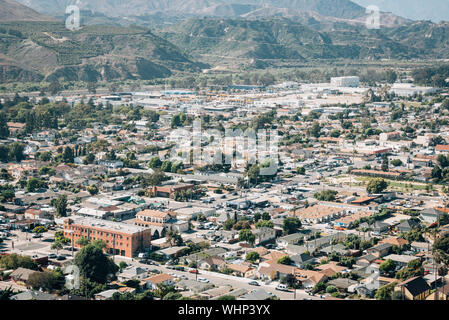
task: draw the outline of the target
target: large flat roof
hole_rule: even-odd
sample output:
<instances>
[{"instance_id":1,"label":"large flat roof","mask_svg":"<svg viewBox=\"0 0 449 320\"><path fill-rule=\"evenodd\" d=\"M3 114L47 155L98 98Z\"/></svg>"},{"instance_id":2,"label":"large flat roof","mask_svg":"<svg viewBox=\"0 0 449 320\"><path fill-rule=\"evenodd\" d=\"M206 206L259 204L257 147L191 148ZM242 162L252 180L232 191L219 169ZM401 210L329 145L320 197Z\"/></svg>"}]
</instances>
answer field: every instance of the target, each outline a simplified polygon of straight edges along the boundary
<instances>
[{"instance_id":1,"label":"large flat roof","mask_svg":"<svg viewBox=\"0 0 449 320\"><path fill-rule=\"evenodd\" d=\"M115 222L107 220L98 219L86 217L77 217L71 216L70 219L73 220L74 224L100 229L114 231L131 234L136 233L143 232L141 231L149 230L149 228L134 225L120 222Z\"/></svg>"}]
</instances>

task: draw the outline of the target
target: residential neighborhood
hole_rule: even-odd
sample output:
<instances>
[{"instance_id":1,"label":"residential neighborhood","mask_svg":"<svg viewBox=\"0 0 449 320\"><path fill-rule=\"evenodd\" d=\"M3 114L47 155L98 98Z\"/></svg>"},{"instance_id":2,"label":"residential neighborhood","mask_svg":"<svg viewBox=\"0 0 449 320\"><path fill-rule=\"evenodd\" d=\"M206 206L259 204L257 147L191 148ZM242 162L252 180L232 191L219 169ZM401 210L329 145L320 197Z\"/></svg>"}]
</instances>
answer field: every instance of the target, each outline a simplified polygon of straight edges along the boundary
<instances>
[{"instance_id":1,"label":"residential neighborhood","mask_svg":"<svg viewBox=\"0 0 449 320\"><path fill-rule=\"evenodd\" d=\"M171 91L115 93L114 99L99 95L1 98L4 112L21 112L31 106L33 111L20 119L0 119L1 146L0 265L0 293L12 300L398 300L448 300L449 210L448 170L449 166L449 97L446 91L429 89L423 94L402 83L400 93L362 85L353 77L324 83L234 89L225 87L218 91ZM258 139L270 137L268 132L276 132L277 143L262 150L247 137L232 136L223 138L220 133L249 129L257 130ZM264 174L274 164L275 170Z\"/></svg>"}]
</instances>

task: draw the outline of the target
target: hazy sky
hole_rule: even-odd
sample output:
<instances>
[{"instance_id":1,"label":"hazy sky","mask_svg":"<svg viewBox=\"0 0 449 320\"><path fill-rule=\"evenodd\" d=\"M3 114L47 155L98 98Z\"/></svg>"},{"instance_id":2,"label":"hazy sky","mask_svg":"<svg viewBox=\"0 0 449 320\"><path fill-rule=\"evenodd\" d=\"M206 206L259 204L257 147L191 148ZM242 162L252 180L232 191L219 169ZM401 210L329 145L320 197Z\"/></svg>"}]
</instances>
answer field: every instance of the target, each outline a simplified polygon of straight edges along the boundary
<instances>
[{"instance_id":1,"label":"hazy sky","mask_svg":"<svg viewBox=\"0 0 449 320\"><path fill-rule=\"evenodd\" d=\"M351 0L354 2L365 7L371 5L377 5L381 11L390 12L414 20L431 20L438 23L440 20L449 21L449 0Z\"/></svg>"}]
</instances>

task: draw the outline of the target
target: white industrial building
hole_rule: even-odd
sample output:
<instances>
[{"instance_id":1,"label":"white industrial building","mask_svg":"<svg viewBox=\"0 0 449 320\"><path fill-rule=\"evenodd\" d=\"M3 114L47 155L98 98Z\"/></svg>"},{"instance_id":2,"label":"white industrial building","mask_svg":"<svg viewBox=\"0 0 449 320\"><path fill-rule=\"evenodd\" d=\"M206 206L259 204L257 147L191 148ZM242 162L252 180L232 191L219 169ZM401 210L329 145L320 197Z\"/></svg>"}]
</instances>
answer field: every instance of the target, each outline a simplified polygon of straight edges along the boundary
<instances>
[{"instance_id":1,"label":"white industrial building","mask_svg":"<svg viewBox=\"0 0 449 320\"><path fill-rule=\"evenodd\" d=\"M335 77L331 78L331 85L337 87L359 87L360 82L360 78L356 76L348 76L346 77Z\"/></svg>"}]
</instances>

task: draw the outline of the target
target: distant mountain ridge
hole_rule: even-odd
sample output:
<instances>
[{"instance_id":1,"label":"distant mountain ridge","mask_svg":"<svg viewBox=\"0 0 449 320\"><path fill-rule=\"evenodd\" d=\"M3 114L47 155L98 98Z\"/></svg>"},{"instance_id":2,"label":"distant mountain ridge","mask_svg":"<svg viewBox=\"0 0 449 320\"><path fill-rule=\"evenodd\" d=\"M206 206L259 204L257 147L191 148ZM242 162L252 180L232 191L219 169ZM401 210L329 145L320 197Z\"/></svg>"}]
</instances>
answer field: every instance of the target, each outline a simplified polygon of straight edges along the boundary
<instances>
[{"instance_id":1,"label":"distant mountain ridge","mask_svg":"<svg viewBox=\"0 0 449 320\"><path fill-rule=\"evenodd\" d=\"M0 21L4 22L11 21L54 21L54 19L40 13L34 10L15 1L11 0L0 0Z\"/></svg>"},{"instance_id":2,"label":"distant mountain ridge","mask_svg":"<svg viewBox=\"0 0 449 320\"><path fill-rule=\"evenodd\" d=\"M77 4L81 10L90 10L104 14L111 17L118 17L141 16L157 14L171 16L191 17L216 16L232 18L255 14L259 10L263 10L266 16L279 16L284 14L288 15L292 13L316 13L322 16L343 19L356 19L366 16L366 9L349 0L131 0L127 1L119 0L18 0L19 2L40 12L48 14L61 13L65 12L67 5L73 4Z\"/></svg>"}]
</instances>

